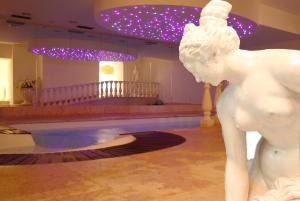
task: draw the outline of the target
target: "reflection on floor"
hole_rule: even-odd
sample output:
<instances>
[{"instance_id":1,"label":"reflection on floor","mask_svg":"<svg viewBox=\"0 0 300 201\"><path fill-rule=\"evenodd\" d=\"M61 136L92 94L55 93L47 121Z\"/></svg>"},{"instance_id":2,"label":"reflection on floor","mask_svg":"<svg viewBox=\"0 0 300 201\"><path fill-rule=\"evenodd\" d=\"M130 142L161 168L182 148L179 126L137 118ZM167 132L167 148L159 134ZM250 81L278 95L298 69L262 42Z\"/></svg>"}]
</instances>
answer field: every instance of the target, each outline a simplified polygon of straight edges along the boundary
<instances>
[{"instance_id":1,"label":"reflection on floor","mask_svg":"<svg viewBox=\"0 0 300 201\"><path fill-rule=\"evenodd\" d=\"M187 142L166 149L121 157L108 158L99 160L90 160L77 162L30 165L12 166L0 166L0 200L3 201L141 201L209 201L213 200L215 201L224 200L224 186L223 182L225 158L225 153L222 138L220 132L220 128L209 128L207 129L179 129L166 132L172 133L184 137Z\"/></svg>"}]
</instances>

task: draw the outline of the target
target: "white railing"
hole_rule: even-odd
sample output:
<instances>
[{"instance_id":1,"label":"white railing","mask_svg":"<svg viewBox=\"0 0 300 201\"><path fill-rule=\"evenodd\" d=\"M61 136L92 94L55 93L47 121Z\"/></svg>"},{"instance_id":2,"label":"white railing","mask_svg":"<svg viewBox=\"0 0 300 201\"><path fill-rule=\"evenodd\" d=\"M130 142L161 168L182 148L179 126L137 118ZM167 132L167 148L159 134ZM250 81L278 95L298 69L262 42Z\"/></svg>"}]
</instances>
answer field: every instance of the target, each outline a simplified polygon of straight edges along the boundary
<instances>
[{"instance_id":1,"label":"white railing","mask_svg":"<svg viewBox=\"0 0 300 201\"><path fill-rule=\"evenodd\" d=\"M154 82L144 82L122 81L106 81L102 82L99 82L76 85L61 87L49 88L45 88L37 89L35 93L32 88L33 100L33 106L47 106L66 105L100 99L105 98L139 98L137 97L146 98L154 98L159 96L159 84Z\"/></svg>"}]
</instances>

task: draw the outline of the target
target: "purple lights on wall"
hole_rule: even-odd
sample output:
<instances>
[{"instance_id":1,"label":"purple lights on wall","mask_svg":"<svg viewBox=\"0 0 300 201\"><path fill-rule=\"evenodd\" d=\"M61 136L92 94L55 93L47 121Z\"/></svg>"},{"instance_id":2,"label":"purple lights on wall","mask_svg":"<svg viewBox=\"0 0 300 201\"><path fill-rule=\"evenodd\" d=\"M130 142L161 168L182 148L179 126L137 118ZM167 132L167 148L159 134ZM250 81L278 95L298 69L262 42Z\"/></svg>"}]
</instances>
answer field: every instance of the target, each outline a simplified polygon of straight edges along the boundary
<instances>
[{"instance_id":1,"label":"purple lights on wall","mask_svg":"<svg viewBox=\"0 0 300 201\"><path fill-rule=\"evenodd\" d=\"M179 42L182 36L185 24L192 23L199 25L199 19L201 8L194 7L180 6L154 5L140 5L136 6L132 6L116 8L103 11L99 15L99 23L110 30L118 32L123 34L146 39L155 40L174 42ZM234 15L230 15L228 21L228 25L233 27L237 32L241 39L252 35L256 27L255 23L247 19Z\"/></svg>"},{"instance_id":2,"label":"purple lights on wall","mask_svg":"<svg viewBox=\"0 0 300 201\"><path fill-rule=\"evenodd\" d=\"M54 58L66 60L75 60L96 61L131 61L136 59L136 57L137 56L128 54L115 52L104 50L87 49L79 48L69 48L57 47L51 48L47 47L42 47L38 48L32 48L31 51L32 53L47 56Z\"/></svg>"}]
</instances>

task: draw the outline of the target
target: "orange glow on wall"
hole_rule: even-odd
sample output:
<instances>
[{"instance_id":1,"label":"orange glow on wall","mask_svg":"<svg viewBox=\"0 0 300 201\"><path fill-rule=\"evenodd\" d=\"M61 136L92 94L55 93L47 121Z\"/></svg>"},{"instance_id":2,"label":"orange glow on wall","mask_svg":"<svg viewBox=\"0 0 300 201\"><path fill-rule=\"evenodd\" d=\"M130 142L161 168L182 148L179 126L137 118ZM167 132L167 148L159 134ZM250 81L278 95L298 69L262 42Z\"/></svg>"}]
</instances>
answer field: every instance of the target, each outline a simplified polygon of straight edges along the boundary
<instances>
[{"instance_id":1,"label":"orange glow on wall","mask_svg":"<svg viewBox=\"0 0 300 201\"><path fill-rule=\"evenodd\" d=\"M105 65L101 67L101 74L111 75L114 74L114 68L112 66L108 65Z\"/></svg>"}]
</instances>

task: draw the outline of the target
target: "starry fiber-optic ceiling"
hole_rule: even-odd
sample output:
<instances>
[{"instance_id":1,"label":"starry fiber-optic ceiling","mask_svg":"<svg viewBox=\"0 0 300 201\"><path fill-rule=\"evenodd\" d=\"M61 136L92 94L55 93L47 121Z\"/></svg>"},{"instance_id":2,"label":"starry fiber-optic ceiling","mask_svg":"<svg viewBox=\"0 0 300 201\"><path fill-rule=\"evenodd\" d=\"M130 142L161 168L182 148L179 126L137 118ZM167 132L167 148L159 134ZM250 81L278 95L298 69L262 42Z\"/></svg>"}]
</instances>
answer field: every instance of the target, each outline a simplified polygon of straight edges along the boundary
<instances>
[{"instance_id":1,"label":"starry fiber-optic ceiling","mask_svg":"<svg viewBox=\"0 0 300 201\"><path fill-rule=\"evenodd\" d=\"M69 60L75 60L94 61L132 61L136 59L136 57L137 56L128 54L103 50L90 49L78 48L74 48L54 47L34 47L36 48L31 48L31 52L35 54L47 56L58 59Z\"/></svg>"},{"instance_id":2,"label":"starry fiber-optic ceiling","mask_svg":"<svg viewBox=\"0 0 300 201\"><path fill-rule=\"evenodd\" d=\"M145 39L162 41L173 42L179 42L182 36L184 26L188 23L193 23L199 26L199 17L202 9L197 7L181 6L159 5L137 5L135 6L128 6L109 9L101 12L97 14L97 22L102 26L110 30L121 34ZM247 38L254 34L257 25L252 21L239 16L230 14L228 20L228 25L233 27L237 32L241 39Z\"/></svg>"}]
</instances>

